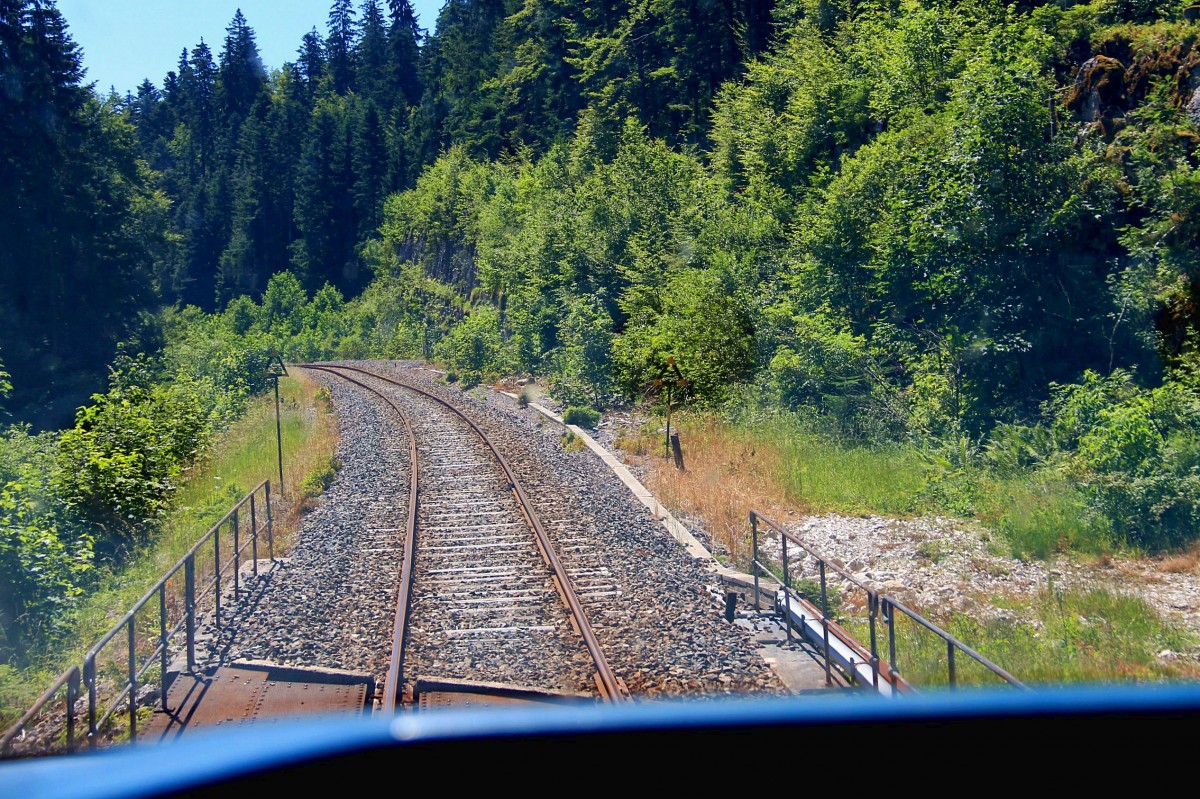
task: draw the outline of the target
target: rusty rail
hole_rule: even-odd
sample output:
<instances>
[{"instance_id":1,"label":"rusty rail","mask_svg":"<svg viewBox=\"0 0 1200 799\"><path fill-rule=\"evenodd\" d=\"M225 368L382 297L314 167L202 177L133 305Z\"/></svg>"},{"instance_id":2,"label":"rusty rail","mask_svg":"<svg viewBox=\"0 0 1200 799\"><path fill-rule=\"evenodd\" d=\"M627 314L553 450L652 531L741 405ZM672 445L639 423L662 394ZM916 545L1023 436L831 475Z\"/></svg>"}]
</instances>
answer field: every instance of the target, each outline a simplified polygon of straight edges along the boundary
<instances>
[{"instance_id":1,"label":"rusty rail","mask_svg":"<svg viewBox=\"0 0 1200 799\"><path fill-rule=\"evenodd\" d=\"M356 372L408 390L438 402L466 422L492 452L505 475L529 525L534 532L539 550L554 576L561 594L595 664L599 686L606 700L614 703L624 701L627 693L608 663L563 565L525 491L509 464L487 434L472 420L446 400L420 388L399 380L357 367L341 365L300 364L301 367L326 371L383 397L381 393L336 370ZM397 610L397 637L393 650L393 668L402 669L402 654L396 655L404 636L402 609ZM402 584L401 595L406 606L411 593L411 546L406 546L405 567L409 575L408 582ZM410 492L410 525L415 525L417 490ZM413 448L413 463L416 464L415 437L411 436L411 427L406 419ZM388 400L388 404L404 416L394 403ZM388 683L393 682L389 674Z\"/></svg>"},{"instance_id":2,"label":"rusty rail","mask_svg":"<svg viewBox=\"0 0 1200 799\"><path fill-rule=\"evenodd\" d=\"M784 606L788 638L792 637L791 604L795 592L789 567L788 548L789 542L817 560L820 601L819 612L827 683L831 678L831 635L864 657L864 662L870 663L872 687L878 689L881 678L890 685L894 692L909 692L913 687L904 680L896 666L896 641L895 623L897 611L944 641L946 648L949 687L957 688L956 652L960 652L1012 686L1024 689L1028 687L1007 671L902 603L862 582L792 533L757 511L751 509L750 518L752 541L752 567L756 606L760 599L760 574L772 574L771 567L760 560L759 541L760 523L780 536ZM856 589L865 593L867 600L869 635L869 648L865 648L830 617L827 574L830 569ZM886 661L879 655L878 620L881 616L886 624L888 653ZM796 601L803 601L797 594Z\"/></svg>"},{"instance_id":3,"label":"rusty rail","mask_svg":"<svg viewBox=\"0 0 1200 799\"><path fill-rule=\"evenodd\" d=\"M81 666L73 666L62 674L32 707L0 739L0 756L9 756L12 745L62 689L67 686L65 724L66 750L73 753L78 745L75 723L81 684L86 698L86 740L90 749L96 747L100 731L124 704L128 712L128 739L133 743L137 733L138 692L147 674L157 665L160 700L164 711L169 710L167 699L170 643L183 631L185 639L188 672L195 671L196 623L198 605L211 594L214 598L215 624L221 626L222 575L231 573L235 598L240 587L241 556L250 549L254 575L258 574L259 535L265 532L270 560L274 560L270 481L265 479L234 505L85 655ZM101 671L124 660L118 694L110 701L101 695ZM106 657L109 645L119 639L125 650L123 654ZM232 543L225 558L221 556L221 539L225 532ZM149 621L156 629L148 634L138 626ZM156 606L148 616L139 615L152 604ZM207 547L211 542L212 557L209 561ZM175 619L171 611L181 611ZM150 641L155 645L145 652ZM176 581L182 576L182 588Z\"/></svg>"},{"instance_id":4,"label":"rusty rail","mask_svg":"<svg viewBox=\"0 0 1200 799\"><path fill-rule=\"evenodd\" d=\"M395 402L378 391L355 379L337 372L330 368L308 364L300 364L302 368L324 371L335 375L376 395L392 408L404 425L410 442L410 483L409 500L399 594L393 630L393 648L388 672L385 678L383 708L395 708L403 681L404 654L406 645L407 616L411 598L415 552L417 515L419 498L419 481L418 452L415 434L409 417Z\"/></svg>"}]
</instances>

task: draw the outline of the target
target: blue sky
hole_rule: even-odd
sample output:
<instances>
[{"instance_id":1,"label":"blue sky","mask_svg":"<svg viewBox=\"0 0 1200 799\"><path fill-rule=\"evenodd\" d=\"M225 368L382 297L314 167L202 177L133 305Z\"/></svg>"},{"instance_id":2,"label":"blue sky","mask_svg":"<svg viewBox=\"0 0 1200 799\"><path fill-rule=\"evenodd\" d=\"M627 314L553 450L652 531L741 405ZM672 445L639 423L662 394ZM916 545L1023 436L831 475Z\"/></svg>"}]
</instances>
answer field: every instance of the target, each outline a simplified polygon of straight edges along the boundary
<instances>
[{"instance_id":1,"label":"blue sky","mask_svg":"<svg viewBox=\"0 0 1200 799\"><path fill-rule=\"evenodd\" d=\"M120 93L134 89L146 77L160 87L165 74L176 67L183 48L190 50L203 38L217 57L221 49L226 28L239 7L255 33L259 50L267 69L277 68L287 61L294 61L302 36L315 26L323 36L331 0L161 0L58 0L57 6L66 19L71 36L83 50L87 82L94 82L98 90L106 93L111 85ZM444 0L410 0L423 27L432 29Z\"/></svg>"}]
</instances>

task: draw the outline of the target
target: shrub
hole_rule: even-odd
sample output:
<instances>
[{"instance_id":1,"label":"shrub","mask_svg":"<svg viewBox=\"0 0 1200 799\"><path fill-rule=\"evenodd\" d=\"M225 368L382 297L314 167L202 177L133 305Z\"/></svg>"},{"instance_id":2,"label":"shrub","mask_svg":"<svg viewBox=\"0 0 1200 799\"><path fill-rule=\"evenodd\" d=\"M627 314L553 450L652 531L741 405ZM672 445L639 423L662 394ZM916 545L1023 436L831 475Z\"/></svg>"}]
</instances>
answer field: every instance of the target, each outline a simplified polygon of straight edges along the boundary
<instances>
[{"instance_id":1,"label":"shrub","mask_svg":"<svg viewBox=\"0 0 1200 799\"><path fill-rule=\"evenodd\" d=\"M435 354L447 364L449 370L459 373L466 385L471 386L479 384L486 374L495 372L500 368L501 354L501 341L499 325L499 316L494 308L481 307L476 309L454 327L435 347Z\"/></svg>"},{"instance_id":2,"label":"shrub","mask_svg":"<svg viewBox=\"0 0 1200 799\"><path fill-rule=\"evenodd\" d=\"M29 487L17 482L9 482L0 489L0 578L5 586L0 592L0 660L22 660L30 643L54 634L65 617L66 612L82 592L81 584L91 566L92 541L85 535L70 536L58 527L52 519L38 511L37 502Z\"/></svg>"},{"instance_id":3,"label":"shrub","mask_svg":"<svg viewBox=\"0 0 1200 799\"><path fill-rule=\"evenodd\" d=\"M335 457L330 457L326 462L307 474L303 480L300 489L303 497L314 498L325 492L331 485L341 465L340 461Z\"/></svg>"},{"instance_id":4,"label":"shrub","mask_svg":"<svg viewBox=\"0 0 1200 799\"><path fill-rule=\"evenodd\" d=\"M563 417L565 423L589 429L594 429L600 420L601 413L589 408L578 406L572 406L567 409Z\"/></svg>"},{"instance_id":5,"label":"shrub","mask_svg":"<svg viewBox=\"0 0 1200 799\"><path fill-rule=\"evenodd\" d=\"M1151 390L1135 385L1131 375L1118 370L1106 378L1087 372L1082 384L1056 388L1047 408L1052 415L1051 429L1062 444L1076 447L1066 467L1082 480L1091 504L1111 522L1115 532L1132 544L1155 549L1176 546L1196 539L1200 521L1200 396L1195 388L1182 382L1169 382Z\"/></svg>"}]
</instances>

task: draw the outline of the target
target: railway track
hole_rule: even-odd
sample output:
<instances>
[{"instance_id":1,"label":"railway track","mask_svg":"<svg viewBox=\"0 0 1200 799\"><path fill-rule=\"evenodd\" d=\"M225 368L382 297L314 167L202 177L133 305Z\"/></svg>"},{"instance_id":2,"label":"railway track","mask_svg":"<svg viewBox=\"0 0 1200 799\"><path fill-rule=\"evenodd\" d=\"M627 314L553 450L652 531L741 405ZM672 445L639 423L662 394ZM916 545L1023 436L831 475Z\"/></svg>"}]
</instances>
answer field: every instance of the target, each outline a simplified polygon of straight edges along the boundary
<instances>
[{"instance_id":1,"label":"railway track","mask_svg":"<svg viewBox=\"0 0 1200 799\"><path fill-rule=\"evenodd\" d=\"M417 465L410 476L404 559L393 636L393 652L384 691L384 707L391 708L412 700L418 679L444 684L458 680L525 686L555 693L594 695L614 703L628 697L628 690L611 669L585 611L585 605L619 594L602 565L589 557L587 540L563 529L563 519L554 519L557 541L552 541L529 495L495 443L482 428L447 401L409 382L358 367L308 364L303 367L331 374L381 398L402 420L409 437L411 462ZM559 554L559 546L570 551L572 567L568 570Z\"/></svg>"}]
</instances>

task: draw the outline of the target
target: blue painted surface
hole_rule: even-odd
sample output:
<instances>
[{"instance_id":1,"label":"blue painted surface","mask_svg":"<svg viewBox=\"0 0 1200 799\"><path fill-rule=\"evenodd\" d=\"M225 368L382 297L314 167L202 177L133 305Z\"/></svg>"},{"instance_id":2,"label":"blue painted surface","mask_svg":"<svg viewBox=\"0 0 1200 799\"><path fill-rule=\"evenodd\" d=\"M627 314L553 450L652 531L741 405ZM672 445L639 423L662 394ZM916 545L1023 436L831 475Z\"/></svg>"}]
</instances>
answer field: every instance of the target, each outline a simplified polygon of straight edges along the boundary
<instances>
[{"instance_id":1,"label":"blue painted surface","mask_svg":"<svg viewBox=\"0 0 1200 799\"><path fill-rule=\"evenodd\" d=\"M894 700L865 695L850 698L745 699L641 703L623 707L540 707L405 714L394 719L299 719L293 723L199 732L176 743L150 747L125 747L100 753L0 764L0 796L27 799L128 799L177 791L347 753L420 745L427 748L464 742L517 741L536 736L573 739L594 734L653 734L669 749L673 734L701 729L717 736L751 730L773 735L831 724L881 724L903 735L905 729L953 728L958 721L1014 719L1017 724L1076 718L1105 718L1114 722L1160 717L1193 725L1200 721L1200 685L1161 687L1099 687L1050 689L1022 692L1006 689L934 693ZM700 759L699 768L717 765Z\"/></svg>"}]
</instances>

